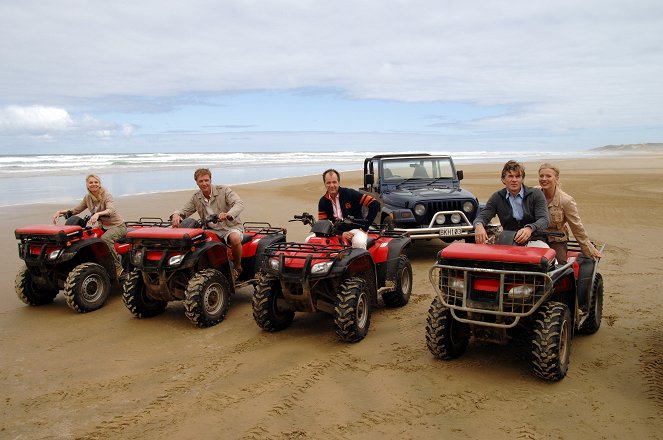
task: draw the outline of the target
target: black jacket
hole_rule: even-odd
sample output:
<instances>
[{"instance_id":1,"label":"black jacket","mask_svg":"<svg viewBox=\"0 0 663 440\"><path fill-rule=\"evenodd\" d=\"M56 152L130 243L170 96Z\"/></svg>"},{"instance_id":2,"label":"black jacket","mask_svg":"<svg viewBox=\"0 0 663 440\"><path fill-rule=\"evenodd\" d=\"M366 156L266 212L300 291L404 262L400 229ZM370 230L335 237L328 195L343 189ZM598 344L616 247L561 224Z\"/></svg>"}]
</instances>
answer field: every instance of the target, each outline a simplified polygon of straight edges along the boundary
<instances>
[{"instance_id":1,"label":"black jacket","mask_svg":"<svg viewBox=\"0 0 663 440\"><path fill-rule=\"evenodd\" d=\"M519 221L513 217L513 211L510 203L506 198L506 188L497 191L490 197L485 206L477 216L473 223L475 225L479 223L487 225L494 216L497 215L504 230L511 231L516 231L528 225L533 231L544 230L548 227L548 209L545 197L542 191L537 188L529 188L523 185L524 190L523 205L523 219Z\"/></svg>"},{"instance_id":2,"label":"black jacket","mask_svg":"<svg viewBox=\"0 0 663 440\"><path fill-rule=\"evenodd\" d=\"M340 187L338 196L340 201L343 218L350 216L354 218L356 222L365 225L360 228L366 231L373 222L380 210L380 202L370 195L353 189ZM327 193L320 199L318 209L318 220L327 219L332 221L336 220L333 214L333 204ZM347 230L356 228L350 225L340 225L339 232ZM365 220L361 210L364 205L368 208L368 213Z\"/></svg>"}]
</instances>

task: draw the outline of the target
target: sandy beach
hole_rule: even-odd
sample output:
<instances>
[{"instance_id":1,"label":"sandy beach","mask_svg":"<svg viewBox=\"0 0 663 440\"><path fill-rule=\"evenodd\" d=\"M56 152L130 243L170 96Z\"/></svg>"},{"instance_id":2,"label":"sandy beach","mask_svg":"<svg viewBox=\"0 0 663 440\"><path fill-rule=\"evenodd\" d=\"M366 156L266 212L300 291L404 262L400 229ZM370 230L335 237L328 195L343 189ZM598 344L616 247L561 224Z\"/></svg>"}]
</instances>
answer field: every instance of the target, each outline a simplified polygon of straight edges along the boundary
<instances>
[{"instance_id":1,"label":"sandy beach","mask_svg":"<svg viewBox=\"0 0 663 440\"><path fill-rule=\"evenodd\" d=\"M14 278L22 263L18 257L14 229L25 224L48 223L54 210L65 206L40 204L0 209L0 242L5 250L0 256L0 381L3 403L0 413L0 439L182 439L205 438L234 439L432 439L650 439L663 438L663 256L660 237L663 233L663 154L558 161L563 189L575 197L584 223L594 242L606 244L600 268L605 284L604 314L601 328L595 335L574 337L568 376L558 384L541 381L531 374L529 364L517 347L471 343L466 355L450 362L434 359L424 341L426 314L434 293L427 276L442 241L417 242L407 251L414 269L414 289L410 303L400 309L374 309L369 335L356 345L340 342L334 333L332 317L320 314L297 314L291 327L279 333L265 333L254 322L251 311L251 287L242 288L233 298L230 310L222 324L204 329L195 328L186 318L181 303L170 303L165 313L152 319L135 319L124 306L118 287L102 309L81 315L68 308L61 294L49 306L29 307L19 301L14 290ZM243 221L265 221L288 228L288 241L302 241L309 228L287 221L304 210L315 214L323 186L319 176L233 186L246 203ZM144 216L166 217L176 208L181 207L196 187L192 178L190 191L118 198L117 205L126 221ZM484 202L499 186L500 164L465 164L463 185ZM360 187L361 172L343 173L342 186ZM538 163L527 164L526 185L536 185ZM214 182L223 184L223 175L214 175Z\"/></svg>"}]
</instances>

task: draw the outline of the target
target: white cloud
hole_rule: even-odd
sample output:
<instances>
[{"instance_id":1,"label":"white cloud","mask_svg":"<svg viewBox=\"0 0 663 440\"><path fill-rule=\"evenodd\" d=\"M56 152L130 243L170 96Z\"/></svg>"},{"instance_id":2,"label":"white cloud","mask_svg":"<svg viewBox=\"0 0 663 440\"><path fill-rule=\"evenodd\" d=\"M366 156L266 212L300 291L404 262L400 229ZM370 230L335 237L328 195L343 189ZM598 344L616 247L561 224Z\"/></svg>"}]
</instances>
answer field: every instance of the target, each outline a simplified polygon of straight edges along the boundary
<instances>
[{"instance_id":1,"label":"white cloud","mask_svg":"<svg viewBox=\"0 0 663 440\"><path fill-rule=\"evenodd\" d=\"M0 132L10 133L29 132L35 134L45 134L51 132L60 132L69 129L74 123L69 114L66 110L59 108L34 105L25 107L17 106L8 106L0 110Z\"/></svg>"},{"instance_id":2,"label":"white cloud","mask_svg":"<svg viewBox=\"0 0 663 440\"><path fill-rule=\"evenodd\" d=\"M72 118L68 111L61 108L34 105L30 106L6 106L0 110L0 135L28 135L36 139L52 142L58 138L65 136L73 136L85 134L91 134L102 139L106 139L117 136L131 136L134 128L129 124L119 125L98 120L88 115L84 115L78 119Z\"/></svg>"}]
</instances>

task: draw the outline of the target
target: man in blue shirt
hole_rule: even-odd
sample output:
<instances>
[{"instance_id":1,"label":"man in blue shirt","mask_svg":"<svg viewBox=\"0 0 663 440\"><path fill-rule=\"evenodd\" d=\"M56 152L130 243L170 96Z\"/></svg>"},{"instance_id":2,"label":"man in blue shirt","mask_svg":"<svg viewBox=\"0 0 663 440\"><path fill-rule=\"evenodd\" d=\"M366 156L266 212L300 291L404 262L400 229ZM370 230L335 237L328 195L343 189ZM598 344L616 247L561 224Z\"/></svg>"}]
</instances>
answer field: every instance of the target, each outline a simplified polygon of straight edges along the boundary
<instances>
[{"instance_id":1,"label":"man in blue shirt","mask_svg":"<svg viewBox=\"0 0 663 440\"><path fill-rule=\"evenodd\" d=\"M526 244L534 232L548 228L548 210L545 196L539 188L529 188L524 185L525 169L521 164L515 161L508 161L503 167L501 178L504 188L494 193L474 221L476 243L485 243L488 237L485 227L496 214L504 230L516 232L514 240L519 244Z\"/></svg>"}]
</instances>

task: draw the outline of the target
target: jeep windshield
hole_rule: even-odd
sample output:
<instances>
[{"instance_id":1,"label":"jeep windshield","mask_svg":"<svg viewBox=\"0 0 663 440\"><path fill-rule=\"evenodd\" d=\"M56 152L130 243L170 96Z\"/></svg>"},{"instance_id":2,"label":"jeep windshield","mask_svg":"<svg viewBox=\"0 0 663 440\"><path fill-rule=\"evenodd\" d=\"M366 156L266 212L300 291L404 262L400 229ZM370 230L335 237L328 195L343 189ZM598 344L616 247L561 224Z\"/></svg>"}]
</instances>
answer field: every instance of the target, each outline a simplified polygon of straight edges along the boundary
<instances>
[{"instance_id":1,"label":"jeep windshield","mask_svg":"<svg viewBox=\"0 0 663 440\"><path fill-rule=\"evenodd\" d=\"M382 175L385 183L402 184L424 180L430 180L434 179L434 182L449 180L453 180L455 173L450 159L446 157L414 157L410 158L401 158L393 160L382 160Z\"/></svg>"}]
</instances>

